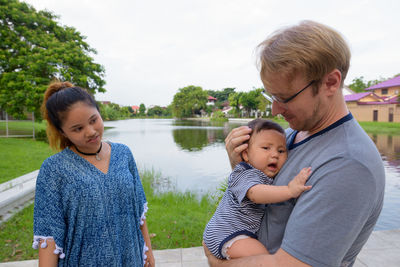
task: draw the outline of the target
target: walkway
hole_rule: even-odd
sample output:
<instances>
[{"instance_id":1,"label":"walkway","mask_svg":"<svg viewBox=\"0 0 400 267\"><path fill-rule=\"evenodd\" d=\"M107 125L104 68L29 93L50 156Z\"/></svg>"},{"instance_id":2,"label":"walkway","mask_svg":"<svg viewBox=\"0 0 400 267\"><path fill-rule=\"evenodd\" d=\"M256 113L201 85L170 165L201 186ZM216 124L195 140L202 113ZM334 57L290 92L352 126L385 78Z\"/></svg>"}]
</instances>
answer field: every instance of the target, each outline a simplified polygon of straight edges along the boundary
<instances>
[{"instance_id":1,"label":"walkway","mask_svg":"<svg viewBox=\"0 0 400 267\"><path fill-rule=\"evenodd\" d=\"M382 231L373 232L368 241L359 255L355 264L354 267L400 267L400 229L396 230ZM154 251L157 267L208 267L207 260L204 254L202 247L196 247L192 248L158 250ZM0 263L0 267L37 267L38 265L37 260L33 260L29 261Z\"/></svg>"}]
</instances>

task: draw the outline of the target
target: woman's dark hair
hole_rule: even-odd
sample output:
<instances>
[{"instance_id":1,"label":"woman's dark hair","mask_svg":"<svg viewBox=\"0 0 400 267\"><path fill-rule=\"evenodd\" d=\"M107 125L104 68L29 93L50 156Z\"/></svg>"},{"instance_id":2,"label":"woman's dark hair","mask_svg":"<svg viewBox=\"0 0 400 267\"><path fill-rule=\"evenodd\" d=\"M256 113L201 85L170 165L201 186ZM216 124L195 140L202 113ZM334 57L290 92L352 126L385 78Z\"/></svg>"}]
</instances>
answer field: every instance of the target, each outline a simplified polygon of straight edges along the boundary
<instances>
[{"instance_id":1,"label":"woman's dark hair","mask_svg":"<svg viewBox=\"0 0 400 267\"><path fill-rule=\"evenodd\" d=\"M46 130L49 142L51 147L57 150L61 150L72 144L62 133L62 125L65 114L69 110L71 106L78 102L83 102L92 107L95 107L99 112L99 108L93 97L85 89L75 86L69 82L62 82L56 81L51 83L45 92L42 107L42 112L43 118L47 120L47 130Z\"/></svg>"},{"instance_id":2,"label":"woman's dark hair","mask_svg":"<svg viewBox=\"0 0 400 267\"><path fill-rule=\"evenodd\" d=\"M263 119L254 119L248 123L248 128L249 126L252 130L252 134L255 133L257 133L263 130L275 130L285 135L285 131L284 130L279 124L269 120Z\"/></svg>"}]
</instances>

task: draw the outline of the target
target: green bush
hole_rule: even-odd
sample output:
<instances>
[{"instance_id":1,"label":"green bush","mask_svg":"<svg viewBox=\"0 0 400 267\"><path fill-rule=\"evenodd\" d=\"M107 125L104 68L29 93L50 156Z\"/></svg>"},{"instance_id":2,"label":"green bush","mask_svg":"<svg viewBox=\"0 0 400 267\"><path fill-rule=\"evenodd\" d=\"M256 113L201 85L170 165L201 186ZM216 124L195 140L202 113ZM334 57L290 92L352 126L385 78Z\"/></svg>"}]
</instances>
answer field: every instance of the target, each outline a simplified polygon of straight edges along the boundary
<instances>
[{"instance_id":1,"label":"green bush","mask_svg":"<svg viewBox=\"0 0 400 267\"><path fill-rule=\"evenodd\" d=\"M213 121L228 121L228 118L226 118L224 113L222 111L218 110L219 111L214 111L212 115L210 120Z\"/></svg>"}]
</instances>

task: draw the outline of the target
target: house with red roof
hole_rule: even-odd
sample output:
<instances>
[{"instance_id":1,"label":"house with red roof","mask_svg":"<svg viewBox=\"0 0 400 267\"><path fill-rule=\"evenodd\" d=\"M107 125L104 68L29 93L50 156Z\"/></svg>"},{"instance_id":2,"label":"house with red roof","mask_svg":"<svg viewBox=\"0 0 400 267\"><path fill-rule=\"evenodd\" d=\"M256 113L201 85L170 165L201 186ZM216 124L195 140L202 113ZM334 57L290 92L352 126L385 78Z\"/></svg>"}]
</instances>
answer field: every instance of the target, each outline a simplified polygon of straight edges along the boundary
<instances>
[{"instance_id":1,"label":"house with red roof","mask_svg":"<svg viewBox=\"0 0 400 267\"><path fill-rule=\"evenodd\" d=\"M206 105L215 105L215 103L217 100L217 98L210 96L208 96L208 103L207 101Z\"/></svg>"},{"instance_id":2,"label":"house with red roof","mask_svg":"<svg viewBox=\"0 0 400 267\"><path fill-rule=\"evenodd\" d=\"M134 114L140 113L139 112L140 107L135 105L133 105L132 107L131 105L132 111Z\"/></svg>"},{"instance_id":3,"label":"house with red roof","mask_svg":"<svg viewBox=\"0 0 400 267\"><path fill-rule=\"evenodd\" d=\"M366 92L358 93L344 96L348 108L355 118L359 121L370 121L393 122L400 122L400 75L398 76L365 89Z\"/></svg>"}]
</instances>

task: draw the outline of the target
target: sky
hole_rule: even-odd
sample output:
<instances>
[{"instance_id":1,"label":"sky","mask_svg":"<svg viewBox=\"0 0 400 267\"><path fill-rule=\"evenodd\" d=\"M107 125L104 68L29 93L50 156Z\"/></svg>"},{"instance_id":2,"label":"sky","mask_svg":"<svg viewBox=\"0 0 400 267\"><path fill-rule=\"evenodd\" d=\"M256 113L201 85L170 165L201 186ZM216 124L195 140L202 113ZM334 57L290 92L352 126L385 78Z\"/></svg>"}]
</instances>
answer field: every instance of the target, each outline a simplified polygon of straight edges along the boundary
<instances>
[{"instance_id":1,"label":"sky","mask_svg":"<svg viewBox=\"0 0 400 267\"><path fill-rule=\"evenodd\" d=\"M199 86L206 90L221 90L228 87L236 88L236 91L248 91L262 86L256 66L255 48L274 31L280 28L296 24L302 20L312 20L328 25L341 33L349 45L352 53L351 66L344 84L350 84L354 78L363 76L366 81L392 77L400 72L400 22L398 15L400 8L400 0L338 0L334 1L308 0L298 1L276 0L93 0L24 0L38 10L48 10L59 16L59 24L76 28L86 38L86 42L98 52L93 61L105 67L106 93L96 94L96 99L102 101L110 101L124 106L144 104L148 107L153 105L168 106L179 89L189 85Z\"/></svg>"}]
</instances>

